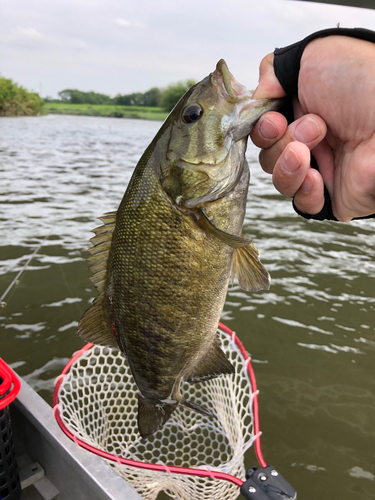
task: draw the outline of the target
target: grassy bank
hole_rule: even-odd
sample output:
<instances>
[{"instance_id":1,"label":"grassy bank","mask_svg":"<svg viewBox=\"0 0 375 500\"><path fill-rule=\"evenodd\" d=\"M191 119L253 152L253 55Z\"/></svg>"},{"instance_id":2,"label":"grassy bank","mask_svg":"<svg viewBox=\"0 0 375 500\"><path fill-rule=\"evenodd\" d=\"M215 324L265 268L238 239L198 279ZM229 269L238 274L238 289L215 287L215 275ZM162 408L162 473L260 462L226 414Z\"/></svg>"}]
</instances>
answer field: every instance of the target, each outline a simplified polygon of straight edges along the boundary
<instances>
[{"instance_id":1,"label":"grassy bank","mask_svg":"<svg viewBox=\"0 0 375 500\"><path fill-rule=\"evenodd\" d=\"M161 108L157 107L131 106L105 105L75 104L65 103L45 103L44 111L48 114L67 114L93 116L142 119L163 121L168 113Z\"/></svg>"}]
</instances>

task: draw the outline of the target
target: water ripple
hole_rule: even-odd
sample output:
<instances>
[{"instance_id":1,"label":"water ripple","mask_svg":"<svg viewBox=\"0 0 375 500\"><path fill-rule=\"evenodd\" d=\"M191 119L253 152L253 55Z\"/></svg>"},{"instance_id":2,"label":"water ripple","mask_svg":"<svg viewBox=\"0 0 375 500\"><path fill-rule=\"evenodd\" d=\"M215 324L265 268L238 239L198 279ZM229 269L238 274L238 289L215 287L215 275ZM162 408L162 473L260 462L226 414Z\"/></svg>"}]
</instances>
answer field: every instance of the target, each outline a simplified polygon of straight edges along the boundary
<instances>
[{"instance_id":1,"label":"water ripple","mask_svg":"<svg viewBox=\"0 0 375 500\"><path fill-rule=\"evenodd\" d=\"M295 215L290 200L276 193L271 179L259 166L257 149L249 143L247 155L251 171L251 180L244 231L254 242L272 278L270 290L257 293L244 293L236 282L230 288L222 318L240 337L255 359L261 398L262 429L269 456L272 451L293 485L300 482L303 488L322 486L319 498L329 500L334 479L336 498L343 498L348 491L359 491L363 479L373 482L373 426L375 415L374 393L375 317L374 279L375 275L375 220L355 221L348 224L307 221ZM37 118L0 118L0 211L1 231L0 254L0 295L14 282L1 308L0 353L43 396L50 402L54 380L71 355L83 345L77 334L78 320L94 298L85 261L93 228L101 224L97 217L117 209L137 161L161 125L156 122L73 116L51 115ZM36 248L37 253L16 282L16 277ZM313 472L314 483L309 479Z\"/></svg>"}]
</instances>

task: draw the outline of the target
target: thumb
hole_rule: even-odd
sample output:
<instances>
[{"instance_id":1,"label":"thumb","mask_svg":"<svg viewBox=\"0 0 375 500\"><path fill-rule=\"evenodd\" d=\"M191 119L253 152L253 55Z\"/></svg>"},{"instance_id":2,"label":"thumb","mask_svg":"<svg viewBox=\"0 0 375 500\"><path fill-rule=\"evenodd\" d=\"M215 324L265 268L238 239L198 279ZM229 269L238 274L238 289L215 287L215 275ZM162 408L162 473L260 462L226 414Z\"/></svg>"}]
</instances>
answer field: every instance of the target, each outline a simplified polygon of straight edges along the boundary
<instances>
[{"instance_id":1,"label":"thumb","mask_svg":"<svg viewBox=\"0 0 375 500\"><path fill-rule=\"evenodd\" d=\"M263 58L260 64L259 75L259 83L252 96L254 99L271 98L277 98L284 97L286 94L275 74L274 69L273 63L274 59L274 54L270 53Z\"/></svg>"}]
</instances>

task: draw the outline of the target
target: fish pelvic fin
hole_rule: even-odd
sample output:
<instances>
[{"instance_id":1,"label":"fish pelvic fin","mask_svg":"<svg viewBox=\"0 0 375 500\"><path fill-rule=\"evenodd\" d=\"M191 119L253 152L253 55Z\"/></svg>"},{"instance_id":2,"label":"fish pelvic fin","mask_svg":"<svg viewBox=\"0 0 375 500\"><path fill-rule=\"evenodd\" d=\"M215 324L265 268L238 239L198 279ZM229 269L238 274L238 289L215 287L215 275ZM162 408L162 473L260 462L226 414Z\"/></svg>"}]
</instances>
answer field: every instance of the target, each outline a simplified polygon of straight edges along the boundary
<instances>
[{"instance_id":1,"label":"fish pelvic fin","mask_svg":"<svg viewBox=\"0 0 375 500\"><path fill-rule=\"evenodd\" d=\"M189 410L194 411L198 413L211 419L215 419L216 418L214 414L204 407L196 403L186 400L182 400L180 403L181 405Z\"/></svg>"},{"instance_id":2,"label":"fish pelvic fin","mask_svg":"<svg viewBox=\"0 0 375 500\"><path fill-rule=\"evenodd\" d=\"M253 243L251 243L241 248L235 249L232 262L231 271L231 277L233 282L235 274L237 274L239 284L242 289L248 291L256 291L264 289L269 289L270 285L270 276L269 274L259 259L259 253Z\"/></svg>"},{"instance_id":3,"label":"fish pelvic fin","mask_svg":"<svg viewBox=\"0 0 375 500\"><path fill-rule=\"evenodd\" d=\"M199 363L189 375L184 377L185 380L190 383L196 383L215 378L223 374L232 374L236 371L233 366L227 358L225 354L215 341L212 348L209 352Z\"/></svg>"},{"instance_id":4,"label":"fish pelvic fin","mask_svg":"<svg viewBox=\"0 0 375 500\"><path fill-rule=\"evenodd\" d=\"M151 401L139 394L138 397L138 427L141 438L146 439L152 435L158 430L162 428L178 405L178 403L172 405L167 403L157 402Z\"/></svg>"},{"instance_id":5,"label":"fish pelvic fin","mask_svg":"<svg viewBox=\"0 0 375 500\"><path fill-rule=\"evenodd\" d=\"M113 348L118 348L110 325L105 310L106 301L105 288L107 264L114 230L116 221L116 212L110 212L99 218L105 223L92 231L96 234L90 239L94 246L88 250L92 255L88 258L89 266L93 274L90 279L99 292L98 297L93 301L93 305L86 311L80 321L78 331L81 338L88 342Z\"/></svg>"},{"instance_id":6,"label":"fish pelvic fin","mask_svg":"<svg viewBox=\"0 0 375 500\"><path fill-rule=\"evenodd\" d=\"M194 411L202 415L211 419L216 418L214 414L204 407L193 402L182 399L174 403L164 403L161 401L149 400L138 393L138 427L140 434L143 439L146 439L162 428L169 419L174 411L178 406L182 406L190 411Z\"/></svg>"}]
</instances>

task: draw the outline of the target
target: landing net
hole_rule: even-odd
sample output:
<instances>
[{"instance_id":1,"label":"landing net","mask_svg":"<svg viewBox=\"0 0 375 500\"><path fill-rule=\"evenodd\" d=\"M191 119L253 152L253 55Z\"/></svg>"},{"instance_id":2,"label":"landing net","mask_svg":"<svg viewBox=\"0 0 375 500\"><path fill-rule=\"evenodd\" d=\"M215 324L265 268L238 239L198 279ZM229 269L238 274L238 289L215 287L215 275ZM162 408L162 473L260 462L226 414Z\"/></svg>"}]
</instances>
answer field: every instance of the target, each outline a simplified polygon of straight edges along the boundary
<instances>
[{"instance_id":1,"label":"landing net","mask_svg":"<svg viewBox=\"0 0 375 500\"><path fill-rule=\"evenodd\" d=\"M55 418L66 434L81 446L109 460L118 473L146 500L154 500L162 489L173 499L214 499L221 500L238 498L239 488L245 479L244 454L254 442L259 446L259 433L253 419L253 406L257 414L257 400L249 357L236 335L222 324L218 331L222 343L221 347L235 368L234 376L223 376L198 384L183 383L181 390L184 397L209 409L217 418L211 419L178 406L164 427L146 441L140 438L137 426L138 391L124 356L118 351L89 344L74 356L57 381L54 397ZM262 465L262 458L259 449L258 458Z\"/></svg>"}]
</instances>

